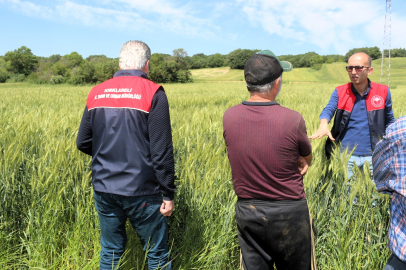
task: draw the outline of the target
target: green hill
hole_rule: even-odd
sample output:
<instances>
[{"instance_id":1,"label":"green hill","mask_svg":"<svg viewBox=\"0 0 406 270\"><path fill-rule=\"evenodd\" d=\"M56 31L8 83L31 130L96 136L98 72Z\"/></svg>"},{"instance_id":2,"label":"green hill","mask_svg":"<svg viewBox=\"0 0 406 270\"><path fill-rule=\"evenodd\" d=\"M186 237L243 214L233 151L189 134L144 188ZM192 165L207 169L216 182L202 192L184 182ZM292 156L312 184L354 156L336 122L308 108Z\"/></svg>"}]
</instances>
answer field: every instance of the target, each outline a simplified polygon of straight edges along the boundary
<instances>
[{"instance_id":1,"label":"green hill","mask_svg":"<svg viewBox=\"0 0 406 270\"><path fill-rule=\"evenodd\" d=\"M299 83L325 82L326 83L344 83L349 81L347 72L345 69L346 63L333 63L329 64L324 64L320 70L315 70L311 68L295 68L290 72L284 73L283 78L284 82ZM199 82L208 82L225 81L242 82L244 81L243 70L233 70L228 67L224 67L220 68L204 69L191 70L194 81ZM397 85L406 85L406 58L391 58L391 88L397 87ZM380 78L381 67L380 69L381 59L373 60L372 66L374 67L374 71L370 77L372 81L379 82Z\"/></svg>"},{"instance_id":2,"label":"green hill","mask_svg":"<svg viewBox=\"0 0 406 270\"><path fill-rule=\"evenodd\" d=\"M399 85L406 85L406 57L401 57L403 58L392 58L391 61L391 75L390 79L391 83L391 88L393 88ZM371 81L379 82L380 80L381 68L381 59L376 59L378 60L374 60L372 65L375 69L373 73L370 77Z\"/></svg>"},{"instance_id":3,"label":"green hill","mask_svg":"<svg viewBox=\"0 0 406 270\"><path fill-rule=\"evenodd\" d=\"M201 82L222 81L236 81L243 82L244 80L243 70L230 69L230 67L223 67L219 68L211 68L199 69L191 70L193 80L196 82Z\"/></svg>"}]
</instances>

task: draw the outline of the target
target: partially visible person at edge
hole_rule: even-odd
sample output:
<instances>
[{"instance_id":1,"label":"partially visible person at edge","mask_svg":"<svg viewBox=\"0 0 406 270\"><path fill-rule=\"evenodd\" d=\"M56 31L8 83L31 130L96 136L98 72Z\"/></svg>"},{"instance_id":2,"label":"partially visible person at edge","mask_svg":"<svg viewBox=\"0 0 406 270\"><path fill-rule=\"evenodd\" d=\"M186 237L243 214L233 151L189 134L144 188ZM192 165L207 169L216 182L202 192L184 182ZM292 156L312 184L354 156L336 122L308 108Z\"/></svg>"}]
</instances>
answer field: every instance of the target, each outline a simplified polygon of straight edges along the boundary
<instances>
[{"instance_id":1,"label":"partially visible person at edge","mask_svg":"<svg viewBox=\"0 0 406 270\"><path fill-rule=\"evenodd\" d=\"M348 61L347 71L351 82L337 87L333 92L329 102L320 115L320 128L309 138L314 139L328 136L325 147L327 157L329 158L334 147L333 140L337 143L341 143L343 151L347 148L349 153L355 148L348 162L348 177L350 178L353 174L352 169L354 165L358 166L362 171L364 163L368 162L370 166L369 169L372 170L372 153L376 144L383 136L387 127L395 121L392 109L392 105L391 94L388 86L372 82L367 77L372 74L373 69L370 56L362 52L358 52L351 56ZM335 114L334 124L330 132L328 124Z\"/></svg>"},{"instance_id":2,"label":"partially visible person at edge","mask_svg":"<svg viewBox=\"0 0 406 270\"><path fill-rule=\"evenodd\" d=\"M236 217L238 236L242 254L242 266L247 270L257 270L273 269L274 265L279 269L311 269L312 251L312 236L309 212L303 182L303 176L312 160L312 148L306 132L305 121L299 113L279 105L275 100L281 89L283 71L292 71L292 65L288 62L281 62L271 51L265 50L254 54L246 63L244 73L247 86L250 96L249 100L228 109L223 116L223 134L227 148L232 174L233 187L238 198L236 206Z\"/></svg>"},{"instance_id":3,"label":"partially visible person at edge","mask_svg":"<svg viewBox=\"0 0 406 270\"><path fill-rule=\"evenodd\" d=\"M392 253L384 270L406 270L406 116L402 116L386 129L386 134L381 141L377 143L373 156L373 173L377 190L381 193L392 195L390 207L389 242L389 248Z\"/></svg>"},{"instance_id":4,"label":"partially visible person at edge","mask_svg":"<svg viewBox=\"0 0 406 270\"><path fill-rule=\"evenodd\" d=\"M100 269L118 269L120 258L124 252L127 240L125 224L128 219L138 235L145 250L149 250L147 256L149 269L171 269L171 264L168 258L169 253L167 216L171 216L174 209L174 160L168 101L163 87L148 80L148 75L151 53L149 46L141 41L129 41L122 46L120 54L119 65L121 70L116 73L113 78L94 87L89 94L77 137L77 149L92 156L92 182L94 190L95 207L98 213L101 235Z\"/></svg>"}]
</instances>

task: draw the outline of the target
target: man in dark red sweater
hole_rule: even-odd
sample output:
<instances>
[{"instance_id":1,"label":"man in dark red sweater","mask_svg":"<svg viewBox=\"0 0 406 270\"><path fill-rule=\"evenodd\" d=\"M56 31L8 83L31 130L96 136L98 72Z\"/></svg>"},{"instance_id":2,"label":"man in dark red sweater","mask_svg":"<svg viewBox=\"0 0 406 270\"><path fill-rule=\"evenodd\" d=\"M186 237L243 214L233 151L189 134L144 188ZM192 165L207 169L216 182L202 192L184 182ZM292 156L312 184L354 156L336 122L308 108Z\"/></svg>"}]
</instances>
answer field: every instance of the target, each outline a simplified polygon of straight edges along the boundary
<instances>
[{"instance_id":1,"label":"man in dark red sweater","mask_svg":"<svg viewBox=\"0 0 406 270\"><path fill-rule=\"evenodd\" d=\"M224 138L226 143L232 174L234 189L238 199L236 207L236 217L239 240L243 258L242 262L245 270L261 269L273 269L274 265L279 269L306 270L311 269L312 253L312 238L309 212L303 184L303 177L312 161L312 149L307 134L304 120L300 113L281 106L274 101L281 88L283 71L292 71L292 65L288 62L282 62L270 51L261 51L253 55L246 63L244 74L250 96L249 100L228 109L223 116Z\"/></svg>"}]
</instances>

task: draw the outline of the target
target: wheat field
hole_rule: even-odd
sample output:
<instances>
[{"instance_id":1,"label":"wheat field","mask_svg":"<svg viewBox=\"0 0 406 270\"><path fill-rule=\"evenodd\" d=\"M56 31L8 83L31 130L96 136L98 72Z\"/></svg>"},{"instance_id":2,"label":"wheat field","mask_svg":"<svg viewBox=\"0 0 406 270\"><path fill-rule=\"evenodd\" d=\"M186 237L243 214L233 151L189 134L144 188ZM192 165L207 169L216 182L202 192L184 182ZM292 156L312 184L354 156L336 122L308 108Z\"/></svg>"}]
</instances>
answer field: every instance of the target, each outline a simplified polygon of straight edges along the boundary
<instances>
[{"instance_id":1,"label":"wheat field","mask_svg":"<svg viewBox=\"0 0 406 270\"><path fill-rule=\"evenodd\" d=\"M90 158L77 150L75 143L76 136L90 86L82 87L16 84L0 84L0 93L0 227L0 269L98 269L100 247L97 214L93 204L90 163ZM239 251L234 214L235 196L232 188L231 173L222 134L222 115L226 109L248 98L248 93L243 83L200 83L163 85L169 98L174 147L177 190L175 213L169 218L171 255L175 269L239 269ZM376 192L368 173L358 173L355 181L351 183L351 193L347 196L346 169L347 154L336 151L332 162L327 162L323 154L323 140L312 141L314 161L304 180L308 200L317 229L316 248L319 269L382 269L390 253L387 247L389 212L389 197ZM309 137L318 127L318 116L328 100L336 84L320 83L285 83L277 100L283 106L299 111L305 119ZM145 256L134 232L129 226L128 251L123 259L122 269L147 269ZM404 106L406 86L399 85L392 93L395 118L406 114ZM355 195L360 202L352 204Z\"/></svg>"}]
</instances>

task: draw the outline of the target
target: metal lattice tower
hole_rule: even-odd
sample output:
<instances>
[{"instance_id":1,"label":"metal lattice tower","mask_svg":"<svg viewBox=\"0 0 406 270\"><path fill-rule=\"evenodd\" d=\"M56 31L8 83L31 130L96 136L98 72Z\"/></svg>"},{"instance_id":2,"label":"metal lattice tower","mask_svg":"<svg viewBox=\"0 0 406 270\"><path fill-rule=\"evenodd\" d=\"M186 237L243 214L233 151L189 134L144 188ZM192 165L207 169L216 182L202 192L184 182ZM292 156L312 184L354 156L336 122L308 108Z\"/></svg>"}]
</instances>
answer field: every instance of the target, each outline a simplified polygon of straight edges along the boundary
<instances>
[{"instance_id":1,"label":"metal lattice tower","mask_svg":"<svg viewBox=\"0 0 406 270\"><path fill-rule=\"evenodd\" d=\"M383 84L390 86L390 64L391 36L391 0L386 0L386 11L385 15L384 32L383 42L382 53L381 70L381 74L380 83Z\"/></svg>"}]
</instances>

